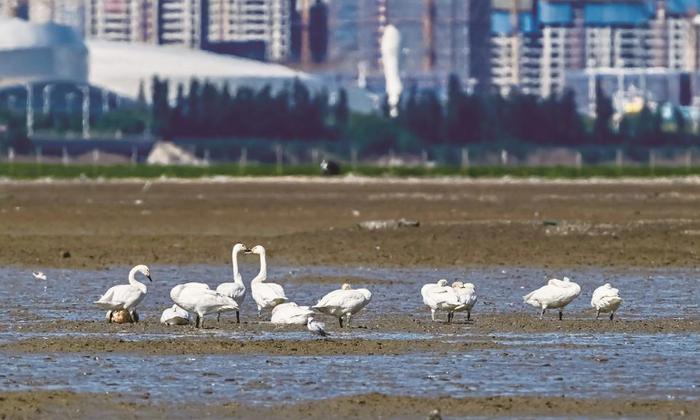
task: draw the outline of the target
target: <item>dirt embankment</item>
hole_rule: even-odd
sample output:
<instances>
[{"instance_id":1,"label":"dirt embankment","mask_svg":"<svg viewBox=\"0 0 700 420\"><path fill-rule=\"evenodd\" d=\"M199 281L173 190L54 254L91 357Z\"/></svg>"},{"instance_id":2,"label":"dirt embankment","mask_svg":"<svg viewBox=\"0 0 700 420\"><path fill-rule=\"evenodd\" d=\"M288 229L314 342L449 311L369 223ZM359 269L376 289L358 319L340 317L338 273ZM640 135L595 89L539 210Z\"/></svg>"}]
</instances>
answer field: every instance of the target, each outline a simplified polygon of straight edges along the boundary
<instances>
[{"instance_id":1,"label":"dirt embankment","mask_svg":"<svg viewBox=\"0 0 700 420\"><path fill-rule=\"evenodd\" d=\"M441 266L495 265L552 267L579 266L661 267L668 266L697 266L700 260L700 186L692 183L609 183L599 184L444 182L307 183L300 180L283 182L193 183L102 183L0 183L0 260L0 264L46 267L89 268L140 263L155 264L228 263L231 245L236 241L265 245L274 262L301 265ZM383 231L367 231L357 228L357 222L376 219L395 219L403 217L421 221L420 227Z\"/></svg>"}]
</instances>

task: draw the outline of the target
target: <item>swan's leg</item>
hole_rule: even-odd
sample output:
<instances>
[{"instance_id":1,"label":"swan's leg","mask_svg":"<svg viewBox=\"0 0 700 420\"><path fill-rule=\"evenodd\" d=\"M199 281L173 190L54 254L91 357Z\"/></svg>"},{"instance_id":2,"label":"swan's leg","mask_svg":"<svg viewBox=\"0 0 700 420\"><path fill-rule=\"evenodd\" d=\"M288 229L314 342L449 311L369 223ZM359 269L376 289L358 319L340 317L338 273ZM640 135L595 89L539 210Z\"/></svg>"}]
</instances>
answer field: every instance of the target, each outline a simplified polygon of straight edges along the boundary
<instances>
[{"instance_id":1,"label":"swan's leg","mask_svg":"<svg viewBox=\"0 0 700 420\"><path fill-rule=\"evenodd\" d=\"M220 322L220 312L217 312L217 323Z\"/></svg>"},{"instance_id":2,"label":"swan's leg","mask_svg":"<svg viewBox=\"0 0 700 420\"><path fill-rule=\"evenodd\" d=\"M547 308L542 308L541 315L540 314L540 319L543 319L546 309Z\"/></svg>"},{"instance_id":3,"label":"swan's leg","mask_svg":"<svg viewBox=\"0 0 700 420\"><path fill-rule=\"evenodd\" d=\"M453 314L452 312L448 312L447 317L447 322L448 324L451 323Z\"/></svg>"},{"instance_id":4,"label":"swan's leg","mask_svg":"<svg viewBox=\"0 0 700 420\"><path fill-rule=\"evenodd\" d=\"M349 312L347 315L346 323L346 327L349 328L350 324L350 321L351 315Z\"/></svg>"},{"instance_id":5,"label":"swan's leg","mask_svg":"<svg viewBox=\"0 0 700 420\"><path fill-rule=\"evenodd\" d=\"M262 316L262 308L259 306L257 306L258 310L258 318L261 318Z\"/></svg>"},{"instance_id":6,"label":"swan's leg","mask_svg":"<svg viewBox=\"0 0 700 420\"><path fill-rule=\"evenodd\" d=\"M613 321L614 317L614 311L612 311L610 315L610 321Z\"/></svg>"},{"instance_id":7,"label":"swan's leg","mask_svg":"<svg viewBox=\"0 0 700 420\"><path fill-rule=\"evenodd\" d=\"M199 314L196 314L196 319L195 326L196 328L200 328L200 318Z\"/></svg>"},{"instance_id":8,"label":"swan's leg","mask_svg":"<svg viewBox=\"0 0 700 420\"><path fill-rule=\"evenodd\" d=\"M112 323L113 313L115 311L111 311L110 310L108 323Z\"/></svg>"},{"instance_id":9,"label":"swan's leg","mask_svg":"<svg viewBox=\"0 0 700 420\"><path fill-rule=\"evenodd\" d=\"M340 328L343 328L343 320L342 315L338 318L339 322Z\"/></svg>"},{"instance_id":10,"label":"swan's leg","mask_svg":"<svg viewBox=\"0 0 700 420\"><path fill-rule=\"evenodd\" d=\"M596 320L599 319L600 311L600 309L598 309L596 315Z\"/></svg>"},{"instance_id":11,"label":"swan's leg","mask_svg":"<svg viewBox=\"0 0 700 420\"><path fill-rule=\"evenodd\" d=\"M561 308L559 311L559 320L561 321L563 317L563 311Z\"/></svg>"},{"instance_id":12,"label":"swan's leg","mask_svg":"<svg viewBox=\"0 0 700 420\"><path fill-rule=\"evenodd\" d=\"M236 312L236 318L237 324L240 324L240 315L238 309Z\"/></svg>"},{"instance_id":13,"label":"swan's leg","mask_svg":"<svg viewBox=\"0 0 700 420\"><path fill-rule=\"evenodd\" d=\"M471 314L470 310L467 310L467 321L470 321L470 312Z\"/></svg>"},{"instance_id":14,"label":"swan's leg","mask_svg":"<svg viewBox=\"0 0 700 420\"><path fill-rule=\"evenodd\" d=\"M435 311L436 313L435 309L432 309L431 307L431 315L432 321L433 321L437 320L435 318Z\"/></svg>"}]
</instances>

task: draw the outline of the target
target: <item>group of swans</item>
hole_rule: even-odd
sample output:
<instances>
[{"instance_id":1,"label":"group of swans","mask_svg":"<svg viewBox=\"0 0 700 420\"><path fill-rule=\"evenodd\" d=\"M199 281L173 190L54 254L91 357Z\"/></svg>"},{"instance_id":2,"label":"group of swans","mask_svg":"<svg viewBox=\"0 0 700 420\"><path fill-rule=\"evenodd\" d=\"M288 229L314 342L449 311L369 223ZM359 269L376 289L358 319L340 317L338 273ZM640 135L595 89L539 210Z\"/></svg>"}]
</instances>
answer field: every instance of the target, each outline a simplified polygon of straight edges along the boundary
<instances>
[{"instance_id":1,"label":"group of swans","mask_svg":"<svg viewBox=\"0 0 700 420\"><path fill-rule=\"evenodd\" d=\"M467 320L471 319L471 311L477 299L474 285L470 283L455 282L449 287L447 279L441 279L436 283L430 283L423 286L421 292L424 304L430 308L432 321L435 321L435 315L438 310L447 312L447 323L452 322L455 312L467 311Z\"/></svg>"},{"instance_id":2,"label":"group of swans","mask_svg":"<svg viewBox=\"0 0 700 420\"><path fill-rule=\"evenodd\" d=\"M471 311L477 299L474 285L470 283L456 282L449 286L447 280L442 279L435 283L430 283L423 286L421 292L424 304L430 308L432 321L435 321L436 310L447 312L447 322L450 323L453 319L456 312L467 311L467 320L471 319ZM565 276L563 280L552 279L544 286L524 296L524 302L541 309L540 318L544 316L547 309L558 309L560 321L563 317L563 309L581 294L581 287ZM610 320L613 320L615 311L621 306L622 300L619 295L619 290L607 283L597 288L592 295L591 306L597 310L596 319L598 319L601 313L610 313Z\"/></svg>"},{"instance_id":3,"label":"group of swans","mask_svg":"<svg viewBox=\"0 0 700 420\"><path fill-rule=\"evenodd\" d=\"M556 279L552 279L544 286L530 293L523 297L525 303L541 309L540 317L542 319L547 309L558 309L560 321L563 317L563 309L576 298L581 294L581 288L577 283L573 282L568 278L564 276L563 280ZM596 289L592 295L591 306L597 310L596 320L598 319L601 312L606 313L610 312L610 320L613 320L615 311L620 307L622 300L619 295L619 290L607 283Z\"/></svg>"},{"instance_id":4,"label":"group of swans","mask_svg":"<svg viewBox=\"0 0 700 420\"><path fill-rule=\"evenodd\" d=\"M163 311L160 322L169 325L187 325L194 321L195 327L202 328L205 315L217 313L217 321L222 312L236 311L236 322L240 324L240 308L246 296L247 291L238 267L238 255L242 252L246 254L257 254L260 259L260 271L250 283L251 294L258 311L258 317L262 316L263 310L271 309L271 323L305 325L313 334L326 335L323 324L313 320L313 315L317 313L325 314L337 317L342 328L344 318L348 326L351 317L362 309L370 302L372 295L368 289L352 289L349 284L342 285L341 289L333 291L324 296L313 307L301 306L289 301L282 286L278 284L267 282L267 265L265 248L259 245L249 249L243 244L237 242L232 249L233 282L222 283L214 291L204 282L190 282L177 285L170 290L170 297L175 305ZM134 308L144 299L147 290L145 285L134 278L139 271L151 280L149 268L140 265L133 268L129 275L129 284L111 287L95 304L108 310L107 316L108 322L121 322L114 314L126 310L134 322L137 318Z\"/></svg>"}]
</instances>

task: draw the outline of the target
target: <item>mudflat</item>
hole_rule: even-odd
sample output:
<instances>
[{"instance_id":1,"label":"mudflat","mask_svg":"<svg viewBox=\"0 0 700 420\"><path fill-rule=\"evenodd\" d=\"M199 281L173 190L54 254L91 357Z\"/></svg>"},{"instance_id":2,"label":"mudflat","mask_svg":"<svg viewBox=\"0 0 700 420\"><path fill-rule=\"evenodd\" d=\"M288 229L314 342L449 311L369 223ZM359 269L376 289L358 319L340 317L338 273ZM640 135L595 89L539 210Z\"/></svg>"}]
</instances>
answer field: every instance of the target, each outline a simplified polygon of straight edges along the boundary
<instances>
[{"instance_id":1,"label":"mudflat","mask_svg":"<svg viewBox=\"0 0 700 420\"><path fill-rule=\"evenodd\" d=\"M264 245L275 260L300 265L447 266L502 265L552 267L591 266L643 267L696 266L700 261L700 180L692 178L662 181L644 180L597 182L421 180L367 180L343 179L327 182L316 179L244 179L223 181L100 181L0 182L0 264L80 268L96 268L145 261L151 264L228 263L230 245L235 241ZM418 220L421 226L382 231L365 231L356 226L362 221L402 218Z\"/></svg>"}]
</instances>

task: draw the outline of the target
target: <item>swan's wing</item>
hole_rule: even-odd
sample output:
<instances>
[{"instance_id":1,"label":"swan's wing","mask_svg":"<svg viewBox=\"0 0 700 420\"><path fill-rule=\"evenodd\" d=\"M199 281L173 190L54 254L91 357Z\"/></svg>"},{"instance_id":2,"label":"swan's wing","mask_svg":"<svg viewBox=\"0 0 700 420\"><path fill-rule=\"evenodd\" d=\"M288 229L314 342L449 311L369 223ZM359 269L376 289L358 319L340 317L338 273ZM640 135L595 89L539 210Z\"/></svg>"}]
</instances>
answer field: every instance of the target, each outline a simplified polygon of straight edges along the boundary
<instances>
[{"instance_id":1,"label":"swan's wing","mask_svg":"<svg viewBox=\"0 0 700 420\"><path fill-rule=\"evenodd\" d=\"M315 306L316 307L337 306L340 301L342 300L343 292L347 292L344 290L335 290L330 292L321 298Z\"/></svg>"},{"instance_id":2,"label":"swan's wing","mask_svg":"<svg viewBox=\"0 0 700 420\"><path fill-rule=\"evenodd\" d=\"M98 302L103 303L109 303L126 307L130 306L141 299L143 298L143 293L136 287L129 285L120 285L110 288Z\"/></svg>"},{"instance_id":3,"label":"swan's wing","mask_svg":"<svg viewBox=\"0 0 700 420\"><path fill-rule=\"evenodd\" d=\"M278 284L274 283L263 283L266 284L278 297L285 298L286 300L286 295L282 286Z\"/></svg>"},{"instance_id":4,"label":"swan's wing","mask_svg":"<svg viewBox=\"0 0 700 420\"><path fill-rule=\"evenodd\" d=\"M230 297L234 298L240 296L241 292L245 293L245 287L237 283L230 282L226 283L221 283L216 289L217 292Z\"/></svg>"}]
</instances>

